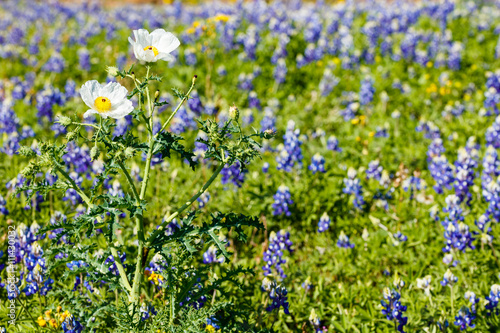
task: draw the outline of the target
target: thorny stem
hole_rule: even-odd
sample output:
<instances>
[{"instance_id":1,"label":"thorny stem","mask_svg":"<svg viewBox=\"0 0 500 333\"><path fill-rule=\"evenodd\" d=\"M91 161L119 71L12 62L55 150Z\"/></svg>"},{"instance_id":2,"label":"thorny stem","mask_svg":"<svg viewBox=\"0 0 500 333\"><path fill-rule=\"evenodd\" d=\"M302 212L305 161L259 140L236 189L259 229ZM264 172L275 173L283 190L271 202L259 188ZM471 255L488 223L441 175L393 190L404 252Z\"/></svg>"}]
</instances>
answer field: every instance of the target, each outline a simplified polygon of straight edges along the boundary
<instances>
[{"instance_id":1,"label":"thorny stem","mask_svg":"<svg viewBox=\"0 0 500 333\"><path fill-rule=\"evenodd\" d=\"M61 167L57 165L55 168L59 172L69 181L72 187L88 205L92 205L91 200L79 187L66 171Z\"/></svg>"},{"instance_id":2,"label":"thorny stem","mask_svg":"<svg viewBox=\"0 0 500 333\"><path fill-rule=\"evenodd\" d=\"M118 164L125 176L131 188L133 193L136 200L136 205L139 205L140 203L139 193L138 193L133 181L128 171L121 160L120 162L119 160Z\"/></svg>"},{"instance_id":3,"label":"thorny stem","mask_svg":"<svg viewBox=\"0 0 500 333\"><path fill-rule=\"evenodd\" d=\"M162 132L170 122L173 118L177 112L183 104L189 97L189 96L193 89L194 88L197 77L197 75L195 75L192 80L192 84L185 96L181 100L181 101L165 123L162 126L159 132L158 133Z\"/></svg>"},{"instance_id":4,"label":"thorny stem","mask_svg":"<svg viewBox=\"0 0 500 333\"><path fill-rule=\"evenodd\" d=\"M123 284L126 289L130 291L132 289L128 280L124 269L120 261L116 248L115 249L113 245L109 245L113 256ZM69 174L60 167L56 165L56 169L69 181L73 188L80 196L85 202L88 206L90 208L94 207L89 197L83 192L69 175ZM100 220L100 217L97 218Z\"/></svg>"},{"instance_id":5,"label":"thorny stem","mask_svg":"<svg viewBox=\"0 0 500 333\"><path fill-rule=\"evenodd\" d=\"M128 291L132 291L132 287L131 287L127 277L124 269L121 263L121 261L118 253L116 249L113 245L110 245L110 249L113 256L115 260L114 260L116 265L119 272L119 274L125 287Z\"/></svg>"},{"instance_id":6,"label":"thorny stem","mask_svg":"<svg viewBox=\"0 0 500 333\"><path fill-rule=\"evenodd\" d=\"M100 128L100 127L93 124L85 123L72 122L72 124L76 125L85 126L89 126L99 130Z\"/></svg>"},{"instance_id":7,"label":"thorny stem","mask_svg":"<svg viewBox=\"0 0 500 333\"><path fill-rule=\"evenodd\" d=\"M173 213L165 219L163 223L154 231L148 239L146 245L149 248L160 232L161 233L164 230L165 226L169 223L176 217L195 202L207 189L213 182L217 177L224 167L225 163L220 163L218 167L215 171L211 177L201 188L196 194L189 199L186 203Z\"/></svg>"}]
</instances>

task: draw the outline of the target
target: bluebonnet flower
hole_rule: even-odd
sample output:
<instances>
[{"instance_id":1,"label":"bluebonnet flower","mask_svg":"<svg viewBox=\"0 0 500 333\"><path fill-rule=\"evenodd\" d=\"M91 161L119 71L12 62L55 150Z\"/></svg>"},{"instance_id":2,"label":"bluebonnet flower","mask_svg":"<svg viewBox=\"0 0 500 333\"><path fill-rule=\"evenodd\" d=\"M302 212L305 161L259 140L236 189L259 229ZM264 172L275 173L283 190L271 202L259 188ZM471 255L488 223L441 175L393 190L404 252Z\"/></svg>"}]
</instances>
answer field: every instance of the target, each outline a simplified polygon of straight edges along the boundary
<instances>
[{"instance_id":1,"label":"bluebonnet flower","mask_svg":"<svg viewBox=\"0 0 500 333\"><path fill-rule=\"evenodd\" d=\"M185 61L188 66L192 66L196 65L197 61L196 53L194 49L192 48L186 48L184 52Z\"/></svg>"},{"instance_id":2,"label":"bluebonnet flower","mask_svg":"<svg viewBox=\"0 0 500 333\"><path fill-rule=\"evenodd\" d=\"M227 75L227 71L224 65L219 65L221 66L217 67L217 75L222 77L226 75Z\"/></svg>"},{"instance_id":3,"label":"bluebonnet flower","mask_svg":"<svg viewBox=\"0 0 500 333\"><path fill-rule=\"evenodd\" d=\"M485 134L487 145L490 145L497 149L500 148L500 116L497 116L497 117L490 127L488 127ZM499 97L500 99L500 95L499 93Z\"/></svg>"},{"instance_id":4,"label":"bluebonnet flower","mask_svg":"<svg viewBox=\"0 0 500 333\"><path fill-rule=\"evenodd\" d=\"M83 49L83 48L79 50L78 51L78 56L80 69L83 71L89 71L91 70L90 55L89 51L87 49Z\"/></svg>"},{"instance_id":5,"label":"bluebonnet flower","mask_svg":"<svg viewBox=\"0 0 500 333\"><path fill-rule=\"evenodd\" d=\"M277 63L273 71L273 76L277 84L283 84L286 80L286 78L288 70L287 68L285 59L281 58L277 60Z\"/></svg>"},{"instance_id":6,"label":"bluebonnet flower","mask_svg":"<svg viewBox=\"0 0 500 333\"><path fill-rule=\"evenodd\" d=\"M8 215L9 214L9 210L6 207L7 203L3 196L1 194L0 196L0 213L4 215Z\"/></svg>"},{"instance_id":7,"label":"bluebonnet flower","mask_svg":"<svg viewBox=\"0 0 500 333\"><path fill-rule=\"evenodd\" d=\"M261 131L269 130L273 130L276 126L276 118L274 110L270 107L265 107L263 111L264 115L260 123L261 129Z\"/></svg>"},{"instance_id":8,"label":"bluebonnet flower","mask_svg":"<svg viewBox=\"0 0 500 333\"><path fill-rule=\"evenodd\" d=\"M304 282L303 282L301 286L306 292L309 291L313 288L313 284L311 283L311 279L309 275Z\"/></svg>"},{"instance_id":9,"label":"bluebonnet flower","mask_svg":"<svg viewBox=\"0 0 500 333\"><path fill-rule=\"evenodd\" d=\"M445 273L443 277L443 280L440 282L442 286L448 286L452 287L458 280L458 278L454 275L450 269L448 269Z\"/></svg>"},{"instance_id":10,"label":"bluebonnet flower","mask_svg":"<svg viewBox=\"0 0 500 333\"><path fill-rule=\"evenodd\" d=\"M79 321L77 321L75 317L71 314L68 314L65 319L61 325L61 329L62 328L64 333L79 333L83 332L84 328Z\"/></svg>"},{"instance_id":11,"label":"bluebonnet flower","mask_svg":"<svg viewBox=\"0 0 500 333\"><path fill-rule=\"evenodd\" d=\"M287 298L287 289L283 285L279 285L274 281L271 282L268 278L264 278L262 287L263 291L267 291L271 300L270 305L266 309L266 311L271 312L275 309L279 311L280 307L283 307L284 313L289 315L289 304Z\"/></svg>"},{"instance_id":12,"label":"bluebonnet flower","mask_svg":"<svg viewBox=\"0 0 500 333\"><path fill-rule=\"evenodd\" d=\"M445 149L443 145L443 140L440 138L435 138L431 143L428 148L427 155L428 156L427 161L430 161L435 157L441 156L445 151Z\"/></svg>"},{"instance_id":13,"label":"bluebonnet flower","mask_svg":"<svg viewBox=\"0 0 500 333\"><path fill-rule=\"evenodd\" d=\"M231 182L237 187L241 187L245 179L245 176L248 172L247 168L242 170L241 165L239 161L235 161L232 165L228 166L227 164L221 171L221 183L224 184Z\"/></svg>"},{"instance_id":14,"label":"bluebonnet flower","mask_svg":"<svg viewBox=\"0 0 500 333\"><path fill-rule=\"evenodd\" d=\"M349 121L355 118L356 114L359 109L360 104L357 102L351 102L347 104L346 108L341 110L339 114L343 117L344 121Z\"/></svg>"},{"instance_id":15,"label":"bluebonnet flower","mask_svg":"<svg viewBox=\"0 0 500 333\"><path fill-rule=\"evenodd\" d=\"M332 91L338 84L341 80L334 75L333 76L332 70L329 68L325 68L324 73L323 71L323 76L319 84L319 89L322 97L323 96L328 96Z\"/></svg>"},{"instance_id":16,"label":"bluebonnet flower","mask_svg":"<svg viewBox=\"0 0 500 333\"><path fill-rule=\"evenodd\" d=\"M293 200L291 199L291 195L288 187L284 185L281 185L275 195L273 196L274 202L272 205L273 210L274 208L273 215L275 216L284 214L287 216L291 216L291 212L289 210L289 206L293 204Z\"/></svg>"},{"instance_id":17,"label":"bluebonnet flower","mask_svg":"<svg viewBox=\"0 0 500 333\"><path fill-rule=\"evenodd\" d=\"M204 327L207 332L211 333L215 333L217 329L217 332L220 332L220 326L219 326L215 317L211 317L206 319L206 323Z\"/></svg>"},{"instance_id":18,"label":"bluebonnet flower","mask_svg":"<svg viewBox=\"0 0 500 333\"><path fill-rule=\"evenodd\" d=\"M204 110L204 107L199 97L198 91L194 90L191 94L189 100L188 98L187 103L191 111L192 111L198 116L202 114Z\"/></svg>"},{"instance_id":19,"label":"bluebonnet flower","mask_svg":"<svg viewBox=\"0 0 500 333\"><path fill-rule=\"evenodd\" d=\"M331 221L330 217L324 212L320 218L319 222L318 223L318 232L324 232L329 229L329 228Z\"/></svg>"},{"instance_id":20,"label":"bluebonnet flower","mask_svg":"<svg viewBox=\"0 0 500 333\"><path fill-rule=\"evenodd\" d=\"M426 185L425 181L419 177L417 176L410 176L403 181L402 186L404 191L406 192L410 191L410 199L411 201L414 197L415 192L425 189Z\"/></svg>"},{"instance_id":21,"label":"bluebonnet flower","mask_svg":"<svg viewBox=\"0 0 500 333\"><path fill-rule=\"evenodd\" d=\"M404 333L404 327L407 323L408 318L403 316L407 309L407 307L402 305L400 300L400 296L399 292L394 289L385 288L383 292L383 300L381 300L382 310L382 314L385 315L387 320L394 321L397 325L397 331L403 333Z\"/></svg>"},{"instance_id":22,"label":"bluebonnet flower","mask_svg":"<svg viewBox=\"0 0 500 333\"><path fill-rule=\"evenodd\" d=\"M268 162L264 162L262 168L262 172L264 173L268 173L270 165Z\"/></svg>"},{"instance_id":23,"label":"bluebonnet flower","mask_svg":"<svg viewBox=\"0 0 500 333\"><path fill-rule=\"evenodd\" d=\"M226 260L224 256L222 256L218 258L218 249L215 245L211 245L203 255L203 263L205 264L218 263L222 263Z\"/></svg>"},{"instance_id":24,"label":"bluebonnet flower","mask_svg":"<svg viewBox=\"0 0 500 333\"><path fill-rule=\"evenodd\" d=\"M249 94L248 98L248 102L249 108L255 108L259 110L261 110L261 103L255 91L251 91Z\"/></svg>"},{"instance_id":25,"label":"bluebonnet flower","mask_svg":"<svg viewBox=\"0 0 500 333\"><path fill-rule=\"evenodd\" d=\"M153 305L149 304L147 306L144 302L141 306L140 310L141 314L141 319L142 321L146 321L148 319L152 317L150 316L155 316L157 313Z\"/></svg>"},{"instance_id":26,"label":"bluebonnet flower","mask_svg":"<svg viewBox=\"0 0 500 333\"><path fill-rule=\"evenodd\" d=\"M64 58L59 54L56 53L51 56L46 63L42 66L42 70L49 72L60 73L64 70L65 66L66 66Z\"/></svg>"},{"instance_id":27,"label":"bluebonnet flower","mask_svg":"<svg viewBox=\"0 0 500 333\"><path fill-rule=\"evenodd\" d=\"M437 194L442 194L445 189L451 189L452 184L456 181L453 172L453 170L451 166L444 155L433 156L429 164L429 170L436 183L433 187Z\"/></svg>"},{"instance_id":28,"label":"bluebonnet flower","mask_svg":"<svg viewBox=\"0 0 500 333\"><path fill-rule=\"evenodd\" d=\"M65 195L62 199L64 201L68 201L68 199L71 203L71 204L75 206L83 201L79 194L77 193L75 189L71 188L70 188L66 190ZM81 186L83 179L77 172L71 172L69 175L78 186Z\"/></svg>"},{"instance_id":29,"label":"bluebonnet flower","mask_svg":"<svg viewBox=\"0 0 500 333\"><path fill-rule=\"evenodd\" d=\"M394 239L398 241L399 242L403 242L407 241L408 237L401 233L401 231L397 231L397 232L393 234Z\"/></svg>"},{"instance_id":30,"label":"bluebonnet flower","mask_svg":"<svg viewBox=\"0 0 500 333\"><path fill-rule=\"evenodd\" d=\"M104 262L104 265L106 265L111 273L117 276L119 275L118 269L116 265L114 256L113 255L109 255ZM119 259L123 265L126 259L126 253L122 253L121 255L118 251Z\"/></svg>"},{"instance_id":31,"label":"bluebonnet flower","mask_svg":"<svg viewBox=\"0 0 500 333\"><path fill-rule=\"evenodd\" d=\"M486 149L485 155L483 159L482 168L483 166L481 179L482 181L483 195L485 198L488 196L488 192L487 187L492 181L497 179L500 174L500 162L498 158L498 154L496 149L492 146L488 145Z\"/></svg>"},{"instance_id":32,"label":"bluebonnet flower","mask_svg":"<svg viewBox=\"0 0 500 333\"><path fill-rule=\"evenodd\" d=\"M373 81L371 78L367 77L361 82L361 86L359 96L359 101L361 105L366 105L372 102L374 97L375 89L373 85Z\"/></svg>"},{"instance_id":33,"label":"bluebonnet flower","mask_svg":"<svg viewBox=\"0 0 500 333\"><path fill-rule=\"evenodd\" d=\"M173 122L171 127L171 131L176 134L179 134L185 132L189 129L197 129L197 124L194 118L195 118L194 113L187 109L183 106L181 106L173 118Z\"/></svg>"},{"instance_id":34,"label":"bluebonnet flower","mask_svg":"<svg viewBox=\"0 0 500 333\"><path fill-rule=\"evenodd\" d=\"M428 139L436 139L441 137L439 128L432 122L430 121L421 120L418 125L416 129L417 132L422 132L424 133L424 137Z\"/></svg>"},{"instance_id":35,"label":"bluebonnet flower","mask_svg":"<svg viewBox=\"0 0 500 333\"><path fill-rule=\"evenodd\" d=\"M485 307L487 311L488 315L491 315L494 309L495 316L496 315L500 314L499 313L498 305L500 301L500 285L496 284L495 284L491 286L489 295L485 297L486 302Z\"/></svg>"},{"instance_id":36,"label":"bluebonnet flower","mask_svg":"<svg viewBox=\"0 0 500 333\"><path fill-rule=\"evenodd\" d=\"M389 137L388 128L387 124L383 127L377 126L375 132L374 137L379 138L387 138Z\"/></svg>"},{"instance_id":37,"label":"bluebonnet flower","mask_svg":"<svg viewBox=\"0 0 500 333\"><path fill-rule=\"evenodd\" d=\"M464 296L464 297L470 304L472 313L476 313L477 309L477 304L478 304L480 299L478 298L474 292L468 291L467 291Z\"/></svg>"},{"instance_id":38,"label":"bluebonnet flower","mask_svg":"<svg viewBox=\"0 0 500 333\"><path fill-rule=\"evenodd\" d=\"M36 106L38 111L37 116L40 123L42 120L45 116L51 123L53 120L53 105L63 105L65 101L64 100L64 96L58 89L50 87L51 86L46 86L44 89L36 94Z\"/></svg>"},{"instance_id":39,"label":"bluebonnet flower","mask_svg":"<svg viewBox=\"0 0 500 333\"><path fill-rule=\"evenodd\" d=\"M476 317L468 308L464 306L459 311L457 316L455 316L455 320L454 325L458 326L459 327L461 331L466 329L469 328L475 328L475 324L471 323Z\"/></svg>"},{"instance_id":40,"label":"bluebonnet flower","mask_svg":"<svg viewBox=\"0 0 500 333\"><path fill-rule=\"evenodd\" d=\"M210 195L207 191L203 192L197 200L199 203L199 204L198 208L200 209L204 207L205 207L208 202L210 198Z\"/></svg>"},{"instance_id":41,"label":"bluebonnet flower","mask_svg":"<svg viewBox=\"0 0 500 333\"><path fill-rule=\"evenodd\" d=\"M473 185L475 176L474 170L477 166L477 162L476 158L477 152L475 149L469 153L466 148L461 148L458 152L458 157L455 163L455 183L454 183L456 195L460 198L461 201L465 201L469 205L472 195L470 192L470 187Z\"/></svg>"},{"instance_id":42,"label":"bluebonnet flower","mask_svg":"<svg viewBox=\"0 0 500 333\"><path fill-rule=\"evenodd\" d=\"M114 137L125 135L128 130L132 124L132 116L128 115L126 116L116 120L116 127L114 128L113 135Z\"/></svg>"},{"instance_id":43,"label":"bluebonnet flower","mask_svg":"<svg viewBox=\"0 0 500 333\"><path fill-rule=\"evenodd\" d=\"M430 296L430 291L432 290L431 281L432 278L429 274L421 279L419 278L418 277L416 281L417 283L417 288L424 290L424 292L426 296Z\"/></svg>"},{"instance_id":44,"label":"bluebonnet flower","mask_svg":"<svg viewBox=\"0 0 500 333\"><path fill-rule=\"evenodd\" d=\"M354 248L355 246L354 244L349 241L349 237L342 231L341 231L338 238L337 245L340 248Z\"/></svg>"},{"instance_id":45,"label":"bluebonnet flower","mask_svg":"<svg viewBox=\"0 0 500 333\"><path fill-rule=\"evenodd\" d=\"M278 146L279 155L276 157L277 165L277 170L283 170L287 172L291 172L293 167L297 164L299 168L302 166L302 152L301 147L302 143L299 139L300 131L299 129L295 129L295 123L290 120L287 125L287 129L285 134L283 137L284 141L283 145Z\"/></svg>"},{"instance_id":46,"label":"bluebonnet flower","mask_svg":"<svg viewBox=\"0 0 500 333\"><path fill-rule=\"evenodd\" d=\"M383 168L378 160L374 160L369 163L368 167L365 172L366 172L366 177L367 179L371 179L372 178L376 180L380 180L382 171L383 171Z\"/></svg>"},{"instance_id":47,"label":"bluebonnet flower","mask_svg":"<svg viewBox=\"0 0 500 333\"><path fill-rule=\"evenodd\" d=\"M251 72L250 74L241 73L238 77L238 83L239 81L238 88L244 90L251 91L254 89L253 84L254 76Z\"/></svg>"},{"instance_id":48,"label":"bluebonnet flower","mask_svg":"<svg viewBox=\"0 0 500 333\"><path fill-rule=\"evenodd\" d=\"M312 158L311 164L310 164L308 168L314 174L317 172L325 173L326 172L325 167L325 160L323 156L322 156L318 153L316 153Z\"/></svg>"},{"instance_id":49,"label":"bluebonnet flower","mask_svg":"<svg viewBox=\"0 0 500 333\"><path fill-rule=\"evenodd\" d=\"M344 179L344 183L345 187L343 188L343 192L350 195L354 195L354 207L359 210L362 210L365 204L363 193L363 189L358 178L356 178L357 174L356 170L352 168L349 168L348 173L348 177Z\"/></svg>"},{"instance_id":50,"label":"bluebonnet flower","mask_svg":"<svg viewBox=\"0 0 500 333\"><path fill-rule=\"evenodd\" d=\"M319 318L314 309L312 309L309 317L309 321L315 330L316 333L320 333L327 332L326 327L322 326L324 327L321 326L321 322Z\"/></svg>"},{"instance_id":51,"label":"bluebonnet flower","mask_svg":"<svg viewBox=\"0 0 500 333\"><path fill-rule=\"evenodd\" d=\"M289 254L293 252L292 247L293 243L290 239L290 233L284 230L281 230L277 233L271 231L269 238L269 244L268 249L264 252L263 257L263 261L265 262L265 266L263 266L264 274L266 276L272 274L273 265L279 275L281 279L287 278L281 265L287 262L283 259L284 251L288 250Z\"/></svg>"},{"instance_id":52,"label":"bluebonnet flower","mask_svg":"<svg viewBox=\"0 0 500 333\"><path fill-rule=\"evenodd\" d=\"M339 146L339 143L337 138L333 135L329 137L327 141L327 148L332 151L338 152L342 152L342 150Z\"/></svg>"}]
</instances>

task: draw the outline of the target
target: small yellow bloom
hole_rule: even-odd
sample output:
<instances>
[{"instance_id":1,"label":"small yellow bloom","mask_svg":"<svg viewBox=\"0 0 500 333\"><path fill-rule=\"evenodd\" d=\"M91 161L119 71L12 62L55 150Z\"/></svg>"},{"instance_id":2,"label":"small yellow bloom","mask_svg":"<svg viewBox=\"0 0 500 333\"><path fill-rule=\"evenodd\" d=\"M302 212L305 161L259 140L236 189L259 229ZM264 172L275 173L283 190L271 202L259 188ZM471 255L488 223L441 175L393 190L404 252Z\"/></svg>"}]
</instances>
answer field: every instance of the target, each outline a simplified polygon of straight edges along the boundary
<instances>
[{"instance_id":1,"label":"small yellow bloom","mask_svg":"<svg viewBox=\"0 0 500 333\"><path fill-rule=\"evenodd\" d=\"M230 18L230 16L222 14L219 14L214 17L214 19L215 21L220 22L227 22Z\"/></svg>"},{"instance_id":2,"label":"small yellow bloom","mask_svg":"<svg viewBox=\"0 0 500 333\"><path fill-rule=\"evenodd\" d=\"M51 309L46 311L45 312L45 317L50 318L51 318L52 310Z\"/></svg>"},{"instance_id":3,"label":"small yellow bloom","mask_svg":"<svg viewBox=\"0 0 500 333\"><path fill-rule=\"evenodd\" d=\"M352 119L351 122L353 125L357 125L360 121L360 119L356 117L357 118Z\"/></svg>"},{"instance_id":4,"label":"small yellow bloom","mask_svg":"<svg viewBox=\"0 0 500 333\"><path fill-rule=\"evenodd\" d=\"M333 61L335 65L339 65L341 62L341 61L338 57L334 57L336 58L333 58Z\"/></svg>"},{"instance_id":5,"label":"small yellow bloom","mask_svg":"<svg viewBox=\"0 0 500 333\"><path fill-rule=\"evenodd\" d=\"M382 62L381 61L382 59L378 54L375 58L376 63Z\"/></svg>"},{"instance_id":6,"label":"small yellow bloom","mask_svg":"<svg viewBox=\"0 0 500 333\"><path fill-rule=\"evenodd\" d=\"M474 63L471 67L471 70L476 70L477 69L477 65L475 64Z\"/></svg>"},{"instance_id":7,"label":"small yellow bloom","mask_svg":"<svg viewBox=\"0 0 500 333\"><path fill-rule=\"evenodd\" d=\"M465 94L464 97L464 101L469 101L471 98L470 94Z\"/></svg>"},{"instance_id":8,"label":"small yellow bloom","mask_svg":"<svg viewBox=\"0 0 500 333\"><path fill-rule=\"evenodd\" d=\"M58 326L58 324L56 320L54 319L50 319L49 322L50 327L55 328L59 327Z\"/></svg>"},{"instance_id":9,"label":"small yellow bloom","mask_svg":"<svg viewBox=\"0 0 500 333\"><path fill-rule=\"evenodd\" d=\"M189 34L194 34L196 31L196 29L192 27L190 28L189 28L185 31Z\"/></svg>"},{"instance_id":10,"label":"small yellow bloom","mask_svg":"<svg viewBox=\"0 0 500 333\"><path fill-rule=\"evenodd\" d=\"M445 95L446 94L446 90L445 87L440 87L439 91L440 95Z\"/></svg>"},{"instance_id":11,"label":"small yellow bloom","mask_svg":"<svg viewBox=\"0 0 500 333\"><path fill-rule=\"evenodd\" d=\"M206 331L210 333L215 333L216 331L216 329L211 325L207 325L206 327Z\"/></svg>"},{"instance_id":12,"label":"small yellow bloom","mask_svg":"<svg viewBox=\"0 0 500 333\"><path fill-rule=\"evenodd\" d=\"M356 139L357 142L360 142L361 141L361 137L359 136L357 136Z\"/></svg>"},{"instance_id":13,"label":"small yellow bloom","mask_svg":"<svg viewBox=\"0 0 500 333\"><path fill-rule=\"evenodd\" d=\"M426 65L427 68L432 68L433 66L433 62L432 61L428 61Z\"/></svg>"},{"instance_id":14,"label":"small yellow bloom","mask_svg":"<svg viewBox=\"0 0 500 333\"><path fill-rule=\"evenodd\" d=\"M369 131L369 136L371 137L375 137L374 136L376 132L375 131L371 131L370 133Z\"/></svg>"},{"instance_id":15,"label":"small yellow bloom","mask_svg":"<svg viewBox=\"0 0 500 333\"><path fill-rule=\"evenodd\" d=\"M38 316L37 322L40 327L45 327L47 323L43 318L41 315L39 318Z\"/></svg>"},{"instance_id":16,"label":"small yellow bloom","mask_svg":"<svg viewBox=\"0 0 500 333\"><path fill-rule=\"evenodd\" d=\"M148 278L149 281L153 281L155 285L157 285L163 282L164 279L163 276L160 275L155 273L151 273L151 274Z\"/></svg>"}]
</instances>

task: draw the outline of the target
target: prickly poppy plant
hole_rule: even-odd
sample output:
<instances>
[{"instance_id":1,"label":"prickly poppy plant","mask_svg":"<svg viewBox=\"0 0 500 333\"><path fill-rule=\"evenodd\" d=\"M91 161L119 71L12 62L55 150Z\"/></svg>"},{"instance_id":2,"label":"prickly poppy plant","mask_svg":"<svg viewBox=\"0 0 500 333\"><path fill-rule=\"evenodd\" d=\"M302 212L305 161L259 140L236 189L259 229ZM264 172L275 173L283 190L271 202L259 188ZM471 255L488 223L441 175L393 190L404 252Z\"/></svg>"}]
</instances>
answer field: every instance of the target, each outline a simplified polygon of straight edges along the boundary
<instances>
[{"instance_id":1,"label":"prickly poppy plant","mask_svg":"<svg viewBox=\"0 0 500 333\"><path fill-rule=\"evenodd\" d=\"M0 2L0 240L0 332L174 332L500 332L500 228L500 28L499 1L278 1L63 1L5 0Z\"/></svg>"}]
</instances>

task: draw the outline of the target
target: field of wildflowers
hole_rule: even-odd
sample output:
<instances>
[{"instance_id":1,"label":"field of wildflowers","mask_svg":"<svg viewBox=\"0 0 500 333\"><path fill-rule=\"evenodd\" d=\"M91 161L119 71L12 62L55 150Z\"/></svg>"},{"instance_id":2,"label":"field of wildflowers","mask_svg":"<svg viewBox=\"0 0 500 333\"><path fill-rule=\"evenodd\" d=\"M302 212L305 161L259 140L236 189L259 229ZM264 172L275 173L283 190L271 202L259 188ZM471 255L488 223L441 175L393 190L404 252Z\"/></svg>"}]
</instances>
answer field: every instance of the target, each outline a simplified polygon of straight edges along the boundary
<instances>
[{"instance_id":1,"label":"field of wildflowers","mask_svg":"<svg viewBox=\"0 0 500 333\"><path fill-rule=\"evenodd\" d=\"M79 4L53 1L4 0L0 4L0 332L422 332L500 332L500 168L500 1L344 2L261 1L213 2L191 5L178 1L162 5L121 5L108 8L92 1Z\"/></svg>"}]
</instances>

